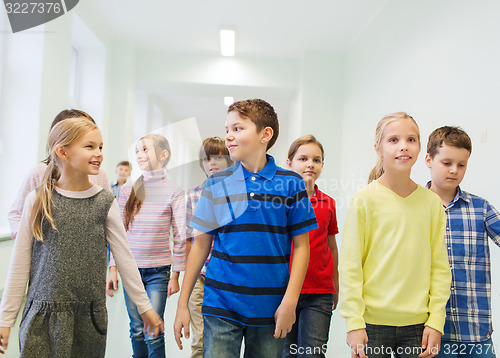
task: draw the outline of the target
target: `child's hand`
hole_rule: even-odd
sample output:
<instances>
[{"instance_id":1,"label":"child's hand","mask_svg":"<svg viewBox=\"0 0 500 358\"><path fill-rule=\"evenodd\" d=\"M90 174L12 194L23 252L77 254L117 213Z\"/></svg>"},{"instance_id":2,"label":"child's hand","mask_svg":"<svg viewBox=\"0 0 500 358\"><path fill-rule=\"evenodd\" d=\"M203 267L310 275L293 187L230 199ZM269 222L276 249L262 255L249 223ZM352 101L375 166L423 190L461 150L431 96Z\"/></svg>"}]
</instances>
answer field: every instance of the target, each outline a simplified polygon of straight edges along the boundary
<instances>
[{"instance_id":1,"label":"child's hand","mask_svg":"<svg viewBox=\"0 0 500 358\"><path fill-rule=\"evenodd\" d=\"M274 338L285 338L286 336L291 330L296 319L296 315L295 313L296 309L296 305L292 305L284 301L283 300L275 313L275 318L276 326L274 335Z\"/></svg>"},{"instance_id":2,"label":"child's hand","mask_svg":"<svg viewBox=\"0 0 500 358\"><path fill-rule=\"evenodd\" d=\"M441 333L433 328L426 326L423 332L422 343L422 347L425 351L419 355L420 358L435 357L438 353L440 349L441 337Z\"/></svg>"},{"instance_id":3,"label":"child's hand","mask_svg":"<svg viewBox=\"0 0 500 358\"><path fill-rule=\"evenodd\" d=\"M167 294L167 298L176 293L179 292L180 288L178 279L178 275L173 275L170 279L168 285Z\"/></svg>"},{"instance_id":4,"label":"child's hand","mask_svg":"<svg viewBox=\"0 0 500 358\"><path fill-rule=\"evenodd\" d=\"M111 268L110 266L109 274L106 283L106 292L110 297L114 297L112 290L116 291L117 289L117 270L116 266L112 266Z\"/></svg>"},{"instance_id":5,"label":"child's hand","mask_svg":"<svg viewBox=\"0 0 500 358\"><path fill-rule=\"evenodd\" d=\"M366 358L365 349L368 339L365 329L357 329L347 333L346 343L350 347L351 353L351 358Z\"/></svg>"},{"instance_id":6,"label":"child's hand","mask_svg":"<svg viewBox=\"0 0 500 358\"><path fill-rule=\"evenodd\" d=\"M190 331L189 327L190 321L190 317L189 312L187 307L182 307L178 305L175 319L174 324L174 333L175 339L180 350L184 349L183 348L181 340L183 336L182 331L184 328L184 334L186 339L190 339Z\"/></svg>"},{"instance_id":7,"label":"child's hand","mask_svg":"<svg viewBox=\"0 0 500 358\"><path fill-rule=\"evenodd\" d=\"M333 304L332 311L336 309L338 302L339 298L339 294L338 293L334 293L333 296Z\"/></svg>"},{"instance_id":8,"label":"child's hand","mask_svg":"<svg viewBox=\"0 0 500 358\"><path fill-rule=\"evenodd\" d=\"M159 333L163 333L164 331L164 324L163 322L157 313L152 309L151 309L141 314L141 317L144 323L144 328L143 332L147 335L151 334L151 330L154 334L155 339L157 337Z\"/></svg>"},{"instance_id":9,"label":"child's hand","mask_svg":"<svg viewBox=\"0 0 500 358\"><path fill-rule=\"evenodd\" d=\"M8 345L9 336L10 332L10 327L0 327L0 347L2 347L3 349L0 348L0 354L4 354L6 349L7 349Z\"/></svg>"}]
</instances>

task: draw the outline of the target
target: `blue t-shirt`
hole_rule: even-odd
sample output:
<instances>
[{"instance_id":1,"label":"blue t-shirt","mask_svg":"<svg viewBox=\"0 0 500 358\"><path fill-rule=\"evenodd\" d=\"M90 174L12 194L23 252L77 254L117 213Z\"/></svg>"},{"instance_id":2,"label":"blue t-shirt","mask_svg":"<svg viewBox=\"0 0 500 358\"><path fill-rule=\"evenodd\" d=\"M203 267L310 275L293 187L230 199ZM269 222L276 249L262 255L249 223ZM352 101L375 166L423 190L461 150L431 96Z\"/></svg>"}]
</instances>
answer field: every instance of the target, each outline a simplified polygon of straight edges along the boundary
<instances>
[{"instance_id":1,"label":"blue t-shirt","mask_svg":"<svg viewBox=\"0 0 500 358\"><path fill-rule=\"evenodd\" d=\"M317 228L314 211L308 197L302 177L293 171L282 169L276 165L273 157L267 155L268 163L259 173L250 173L238 162L232 167L213 174L206 182L190 225L200 231L214 235L214 242L211 259L207 269L202 313L232 320L248 326L271 326L275 324L274 314L280 304L287 287L290 274L290 257L292 237Z\"/></svg>"}]
</instances>

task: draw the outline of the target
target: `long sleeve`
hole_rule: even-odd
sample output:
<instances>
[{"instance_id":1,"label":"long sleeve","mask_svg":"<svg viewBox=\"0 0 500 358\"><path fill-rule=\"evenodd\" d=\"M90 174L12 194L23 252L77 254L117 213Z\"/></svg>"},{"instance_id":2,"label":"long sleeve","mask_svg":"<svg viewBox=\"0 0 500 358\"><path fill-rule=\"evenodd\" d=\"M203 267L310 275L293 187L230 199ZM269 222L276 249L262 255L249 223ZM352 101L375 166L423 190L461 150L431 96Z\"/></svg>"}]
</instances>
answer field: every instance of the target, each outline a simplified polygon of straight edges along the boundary
<instances>
[{"instance_id":1,"label":"long sleeve","mask_svg":"<svg viewBox=\"0 0 500 358\"><path fill-rule=\"evenodd\" d=\"M173 241L173 271L184 271L186 263L186 216L185 193L183 192L179 192L173 198L171 208L172 212L171 215L172 219Z\"/></svg>"},{"instance_id":2,"label":"long sleeve","mask_svg":"<svg viewBox=\"0 0 500 358\"><path fill-rule=\"evenodd\" d=\"M119 272L122 278L125 289L127 293L137 306L140 314L152 308L151 304L144 289L138 269L134 258L130 250L125 229L122 222L118 205L115 199L109 211L106 223L106 233L108 242Z\"/></svg>"},{"instance_id":3,"label":"long sleeve","mask_svg":"<svg viewBox=\"0 0 500 358\"><path fill-rule=\"evenodd\" d=\"M431 232L431 271L428 309L430 313L425 325L433 328L444 334L444 327L446 315L446 305L450 295L450 287L452 278L444 237L446 226L446 215L440 202L436 202L438 206L435 210L432 223Z\"/></svg>"},{"instance_id":4,"label":"long sleeve","mask_svg":"<svg viewBox=\"0 0 500 358\"><path fill-rule=\"evenodd\" d=\"M341 302L339 308L341 315L346 319L347 331L365 328L365 321L363 317L365 310L365 303L363 299L363 268L362 264L365 238L365 227L366 217L364 204L362 199L358 197L354 197L351 202L347 212L342 236L341 251L339 262L339 281Z\"/></svg>"},{"instance_id":5,"label":"long sleeve","mask_svg":"<svg viewBox=\"0 0 500 358\"><path fill-rule=\"evenodd\" d=\"M42 163L32 169L24 179L13 203L8 214L8 220L11 232L12 238L15 239L17 235L26 198L28 194L35 190L40 184L46 167L46 165Z\"/></svg>"},{"instance_id":6,"label":"long sleeve","mask_svg":"<svg viewBox=\"0 0 500 358\"><path fill-rule=\"evenodd\" d=\"M36 196L35 192L32 193L26 197L24 208L22 211L17 239L15 240L5 287L0 306L0 327L13 327L22 304L30 274L34 236L33 236L30 224L30 220L32 209Z\"/></svg>"}]
</instances>

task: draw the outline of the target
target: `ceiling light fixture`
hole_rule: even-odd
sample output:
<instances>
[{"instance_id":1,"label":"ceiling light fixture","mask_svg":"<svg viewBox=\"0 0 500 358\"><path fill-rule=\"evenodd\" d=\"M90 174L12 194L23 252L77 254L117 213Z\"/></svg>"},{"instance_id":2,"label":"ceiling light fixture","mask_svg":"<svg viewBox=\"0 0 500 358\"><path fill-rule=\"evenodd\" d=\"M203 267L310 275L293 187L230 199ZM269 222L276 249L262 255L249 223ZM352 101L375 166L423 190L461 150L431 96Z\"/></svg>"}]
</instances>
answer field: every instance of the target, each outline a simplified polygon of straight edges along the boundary
<instances>
[{"instance_id":1,"label":"ceiling light fixture","mask_svg":"<svg viewBox=\"0 0 500 358\"><path fill-rule=\"evenodd\" d=\"M230 29L221 29L220 31L221 53L222 56L234 56L235 54L235 31Z\"/></svg>"}]
</instances>

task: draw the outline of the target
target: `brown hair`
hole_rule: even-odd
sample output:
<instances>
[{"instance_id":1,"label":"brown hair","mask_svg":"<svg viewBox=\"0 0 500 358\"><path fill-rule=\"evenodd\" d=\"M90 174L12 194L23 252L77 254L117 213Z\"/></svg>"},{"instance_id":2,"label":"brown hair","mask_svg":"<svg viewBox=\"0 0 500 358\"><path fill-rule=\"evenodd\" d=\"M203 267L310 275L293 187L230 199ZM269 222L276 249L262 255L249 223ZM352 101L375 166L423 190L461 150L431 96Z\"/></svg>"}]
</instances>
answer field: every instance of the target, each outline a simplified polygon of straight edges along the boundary
<instances>
[{"instance_id":1,"label":"brown hair","mask_svg":"<svg viewBox=\"0 0 500 358\"><path fill-rule=\"evenodd\" d=\"M63 120L65 119L72 118L78 118L80 117L85 118L92 122L94 124L96 124L94 120L90 115L83 111L76 109L71 109L67 110L64 110L59 113L54 119L51 125L51 129L58 123Z\"/></svg>"},{"instance_id":2,"label":"brown hair","mask_svg":"<svg viewBox=\"0 0 500 358\"><path fill-rule=\"evenodd\" d=\"M427 152L432 159L438 154L439 150L442 146L444 142L444 144L458 148L463 148L472 153L472 144L470 138L464 130L459 127L449 126L444 126L434 130L429 136L427 146Z\"/></svg>"},{"instance_id":3,"label":"brown hair","mask_svg":"<svg viewBox=\"0 0 500 358\"><path fill-rule=\"evenodd\" d=\"M301 146L306 144L313 143L317 145L320 149L322 154L322 161L324 161L324 149L321 143L312 135L305 135L295 140L290 146L288 152L288 158L291 162L292 160L296 154L296 153Z\"/></svg>"},{"instance_id":4,"label":"brown hair","mask_svg":"<svg viewBox=\"0 0 500 358\"><path fill-rule=\"evenodd\" d=\"M90 121L78 118L70 118L56 124L51 130L49 134L48 144L49 154L44 162L47 164L40 187L38 189L31 216L31 225L34 236L38 241L43 241L43 234L42 229L43 221L47 220L54 229L56 229L51 210L52 200L52 196L56 181L60 178L60 171L58 167L58 158L56 152L56 148L61 147L67 147L79 140L90 131L98 129L96 125Z\"/></svg>"},{"instance_id":5,"label":"brown hair","mask_svg":"<svg viewBox=\"0 0 500 358\"><path fill-rule=\"evenodd\" d=\"M417 130L419 142L420 140L420 134L418 125L415 120L411 116L404 112L395 112L397 113L392 113L385 116L378 122L376 129L375 138L375 142L379 147L382 142L383 134L385 129L389 124L399 120L407 120L414 124ZM378 179L384 172L382 159L379 155L377 163L370 173L368 179L368 183L370 183L374 180Z\"/></svg>"},{"instance_id":6,"label":"brown hair","mask_svg":"<svg viewBox=\"0 0 500 358\"><path fill-rule=\"evenodd\" d=\"M204 140L200 148L199 153L199 163L201 168L203 169L203 160L206 159L210 160L210 156L217 156L222 155L226 159L228 166L232 166L234 163L230 158L229 151L226 146L223 138L216 136L212 136L214 137L209 137Z\"/></svg>"},{"instance_id":7,"label":"brown hair","mask_svg":"<svg viewBox=\"0 0 500 358\"><path fill-rule=\"evenodd\" d=\"M267 145L267 151L273 146L277 139L279 134L279 124L277 115L273 107L267 102L261 99L250 99L235 102L228 107L227 113L234 111L236 111L243 117L250 119L256 126L258 132L267 127L273 128L273 136Z\"/></svg>"},{"instance_id":8,"label":"brown hair","mask_svg":"<svg viewBox=\"0 0 500 358\"><path fill-rule=\"evenodd\" d=\"M145 197L144 180L144 175L141 175L134 184L130 195L125 206L125 227L128 232L130 225L133 221L135 216L140 210ZM170 145L167 139L161 135L157 134L149 134L141 138L140 138L138 142L144 139L152 139L155 153L157 157L161 152L166 151L168 152L168 156L162 163L162 168L166 167L171 157L171 152Z\"/></svg>"},{"instance_id":9,"label":"brown hair","mask_svg":"<svg viewBox=\"0 0 500 358\"><path fill-rule=\"evenodd\" d=\"M128 161L122 161L118 163L116 167L117 169L120 166L128 166L131 170L132 168L132 166L130 162Z\"/></svg>"}]
</instances>

